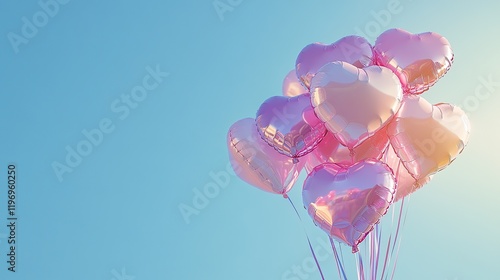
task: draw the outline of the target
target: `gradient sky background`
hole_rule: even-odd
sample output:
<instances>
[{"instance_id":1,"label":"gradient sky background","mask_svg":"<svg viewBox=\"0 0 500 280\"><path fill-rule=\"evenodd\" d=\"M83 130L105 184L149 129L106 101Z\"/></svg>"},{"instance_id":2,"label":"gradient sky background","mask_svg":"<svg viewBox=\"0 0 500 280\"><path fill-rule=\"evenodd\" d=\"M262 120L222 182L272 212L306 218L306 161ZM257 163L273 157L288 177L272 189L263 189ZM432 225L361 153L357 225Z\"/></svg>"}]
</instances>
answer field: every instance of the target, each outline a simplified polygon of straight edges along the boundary
<instances>
[{"instance_id":1,"label":"gradient sky background","mask_svg":"<svg viewBox=\"0 0 500 280\"><path fill-rule=\"evenodd\" d=\"M342 1L310 0L244 1L219 17L211 0L159 1L68 1L16 52L8 38L9 31L21 35L24 17L30 20L42 9L36 0L25 1L1 1L0 6L0 134L0 255L0 279L76 279L126 279L127 274L137 280L170 279L280 279L294 265L299 265L310 255L301 226L285 199L259 191L231 175L228 185L187 223L180 214L179 204L191 205L195 192L214 180L209 174L225 172L228 160L225 138L229 126L240 118L253 117L259 105L270 96L281 94L281 84L302 48L312 42L333 42L344 36L371 28L366 34L372 43L375 39L374 31L398 27L415 33L434 31L447 37L455 51L455 62L449 73L424 96L432 102L447 102L463 105L472 122L472 134L469 145L456 161L411 198L395 279L492 279L498 275L500 213L498 176L500 100L499 39L496 28L500 26L499 5L496 1L464 2L399 0L400 10L387 21L377 22L375 13L387 9L388 1ZM8 272L6 261L6 172L8 163L16 163L18 171L18 246L17 273ZM74 147L85 138L80 131L97 128L104 118L110 118L115 129L60 182L51 167L54 161L64 163L67 145ZM122 120L110 107L116 99L141 84L149 66L154 67L171 74ZM300 210L315 247L325 234L313 225L300 205L301 179L290 195ZM499 82L491 86L490 95L480 100L473 96L481 78ZM336 279L333 259L331 255L321 264L328 279ZM319 279L319 274L313 272L308 279ZM355 259L349 256L345 263L353 263Z\"/></svg>"}]
</instances>

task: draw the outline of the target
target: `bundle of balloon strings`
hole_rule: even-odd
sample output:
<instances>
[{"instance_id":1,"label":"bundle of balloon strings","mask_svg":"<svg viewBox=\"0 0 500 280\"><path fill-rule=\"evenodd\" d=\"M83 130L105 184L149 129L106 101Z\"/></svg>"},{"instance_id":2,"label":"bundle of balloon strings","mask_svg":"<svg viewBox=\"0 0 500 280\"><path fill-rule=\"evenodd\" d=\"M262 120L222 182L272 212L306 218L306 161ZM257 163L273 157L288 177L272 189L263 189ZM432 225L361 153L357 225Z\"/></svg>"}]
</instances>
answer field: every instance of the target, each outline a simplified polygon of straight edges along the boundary
<instances>
[{"instance_id":1,"label":"bundle of balloon strings","mask_svg":"<svg viewBox=\"0 0 500 280\"><path fill-rule=\"evenodd\" d=\"M430 181L432 176L446 167L461 153L468 141L470 124L466 114L458 107L447 103L431 104L420 95L433 86L452 67L453 53L448 40L436 33L430 32L415 35L400 29L390 29L381 34L372 46L364 37L347 36L329 45L314 43L303 48L296 60L296 68L287 75L283 83L283 95L271 97L262 103L255 117L239 120L231 126L227 135L227 142L231 163L237 175L246 182L264 191L281 195L288 199L300 220L300 215L287 194L295 184L300 172L305 169L307 177L303 184L302 197L304 207L316 225L325 232L330 240L340 279L348 279L341 246L348 245L355 257L358 279L393 279L395 272L401 240L400 226L404 223L409 196ZM322 279L324 275L306 232L307 240ZM387 212L392 213L392 219L379 222Z\"/></svg>"}]
</instances>

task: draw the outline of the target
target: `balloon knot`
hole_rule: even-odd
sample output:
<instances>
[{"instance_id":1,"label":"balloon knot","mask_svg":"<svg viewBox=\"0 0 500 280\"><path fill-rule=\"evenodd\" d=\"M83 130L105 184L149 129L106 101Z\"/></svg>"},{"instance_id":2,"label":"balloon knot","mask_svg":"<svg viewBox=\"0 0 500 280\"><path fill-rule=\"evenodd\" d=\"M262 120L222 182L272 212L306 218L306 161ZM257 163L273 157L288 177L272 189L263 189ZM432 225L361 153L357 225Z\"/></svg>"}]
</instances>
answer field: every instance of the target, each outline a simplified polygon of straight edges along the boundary
<instances>
[{"instance_id":1,"label":"balloon knot","mask_svg":"<svg viewBox=\"0 0 500 280\"><path fill-rule=\"evenodd\" d=\"M352 246L352 252L353 254L358 252L359 250L357 245L353 245L355 246Z\"/></svg>"}]
</instances>

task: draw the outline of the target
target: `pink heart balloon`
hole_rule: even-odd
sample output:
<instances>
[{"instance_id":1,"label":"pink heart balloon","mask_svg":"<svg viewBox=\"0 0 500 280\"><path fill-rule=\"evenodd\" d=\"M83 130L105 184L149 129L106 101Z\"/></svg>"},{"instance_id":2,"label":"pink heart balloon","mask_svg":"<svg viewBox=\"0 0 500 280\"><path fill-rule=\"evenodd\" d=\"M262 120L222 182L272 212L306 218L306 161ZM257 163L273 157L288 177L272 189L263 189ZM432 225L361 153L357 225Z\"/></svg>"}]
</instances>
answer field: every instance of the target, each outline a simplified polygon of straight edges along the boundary
<instances>
[{"instance_id":1,"label":"pink heart balloon","mask_svg":"<svg viewBox=\"0 0 500 280\"><path fill-rule=\"evenodd\" d=\"M338 141L331 132L327 132L324 138L313 151L309 154L307 156L305 167L309 174L318 164L330 162L330 163L351 164L366 159L381 159L389 144L389 139L387 133L386 127L383 128L363 142L351 151L346 147L339 143Z\"/></svg>"},{"instance_id":2,"label":"pink heart balloon","mask_svg":"<svg viewBox=\"0 0 500 280\"><path fill-rule=\"evenodd\" d=\"M234 123L229 130L227 137L227 143L231 164L235 172L241 179L254 186L268 192L285 195L292 187L296 181L303 164L294 164L292 159L276 152L275 150L262 140L256 128L254 119L247 118Z\"/></svg>"},{"instance_id":3,"label":"pink heart balloon","mask_svg":"<svg viewBox=\"0 0 500 280\"><path fill-rule=\"evenodd\" d=\"M398 201L421 188L431 180L432 175L428 176L424 176L416 180L408 171L404 166L402 162L397 155L392 147L389 147L382 160L393 170L394 175L396 179L397 186L396 191L394 202Z\"/></svg>"},{"instance_id":4,"label":"pink heart balloon","mask_svg":"<svg viewBox=\"0 0 500 280\"><path fill-rule=\"evenodd\" d=\"M311 100L316 114L325 124L327 129L332 132L342 145L346 146L351 150L383 127L393 116L399 108L402 97L401 85L397 77L387 68L379 66L371 66L361 69L345 62L334 62L323 66L312 80L311 87Z\"/></svg>"},{"instance_id":5,"label":"pink heart balloon","mask_svg":"<svg viewBox=\"0 0 500 280\"><path fill-rule=\"evenodd\" d=\"M365 38L357 36L347 36L329 45L327 45L320 43L314 43L307 46L299 53L296 62L296 75L302 83L304 85L309 89L311 80L321 67L328 63L336 61L344 61L360 68L375 64L374 63L374 53L371 45Z\"/></svg>"},{"instance_id":6,"label":"pink heart balloon","mask_svg":"<svg viewBox=\"0 0 500 280\"><path fill-rule=\"evenodd\" d=\"M391 143L396 153L410 174L417 180L424 178L441 170L447 166L461 153L468 141L470 129L470 123L464 111L453 105L444 103L433 105L420 96L414 95L409 95L404 98L400 109L394 120L389 124L388 131Z\"/></svg>"},{"instance_id":7,"label":"pink heart balloon","mask_svg":"<svg viewBox=\"0 0 500 280\"><path fill-rule=\"evenodd\" d=\"M325 125L316 117L310 102L310 94L304 94L294 97L274 96L264 102L257 111L256 122L259 133L263 139L280 153L295 159L308 153L317 146L317 145L323 138L326 133Z\"/></svg>"},{"instance_id":8,"label":"pink heart balloon","mask_svg":"<svg viewBox=\"0 0 500 280\"><path fill-rule=\"evenodd\" d=\"M374 48L377 58L377 64L390 68L400 79L404 88L404 92L408 94L420 94L436 83L449 69L453 61L453 53L450 45L446 38L436 33L432 32L423 33L415 35L401 29L390 29L381 34L377 39Z\"/></svg>"},{"instance_id":9,"label":"pink heart balloon","mask_svg":"<svg viewBox=\"0 0 500 280\"><path fill-rule=\"evenodd\" d=\"M391 169L385 164L379 161L365 160L350 166L326 163L315 168L311 174L305 180L302 193L304 206L316 224L330 236L351 246L354 252L358 251L358 244L362 242L366 236L386 213L393 200L396 184Z\"/></svg>"},{"instance_id":10,"label":"pink heart balloon","mask_svg":"<svg viewBox=\"0 0 500 280\"><path fill-rule=\"evenodd\" d=\"M306 93L308 93L308 89L303 86L297 77L296 72L295 70L291 70L287 75L284 80L282 86L282 91L284 96L292 97L300 95Z\"/></svg>"}]
</instances>

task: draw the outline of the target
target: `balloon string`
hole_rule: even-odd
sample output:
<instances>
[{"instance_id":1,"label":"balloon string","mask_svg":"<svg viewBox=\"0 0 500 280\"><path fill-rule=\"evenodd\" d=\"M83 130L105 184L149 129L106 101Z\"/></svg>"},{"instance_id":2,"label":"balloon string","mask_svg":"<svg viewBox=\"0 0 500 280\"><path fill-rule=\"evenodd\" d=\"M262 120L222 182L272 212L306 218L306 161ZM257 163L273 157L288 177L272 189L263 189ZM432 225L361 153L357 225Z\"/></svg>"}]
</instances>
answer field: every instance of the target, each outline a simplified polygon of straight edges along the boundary
<instances>
[{"instance_id":1,"label":"balloon string","mask_svg":"<svg viewBox=\"0 0 500 280\"><path fill-rule=\"evenodd\" d=\"M339 247L340 255L342 263L343 265L344 261L342 249L342 246L340 246L340 241L339 243Z\"/></svg>"},{"instance_id":2,"label":"balloon string","mask_svg":"<svg viewBox=\"0 0 500 280\"><path fill-rule=\"evenodd\" d=\"M358 276L358 280L365 280L364 272L363 263L362 257L360 252L358 252L356 253L358 258L357 257Z\"/></svg>"},{"instance_id":3,"label":"balloon string","mask_svg":"<svg viewBox=\"0 0 500 280\"><path fill-rule=\"evenodd\" d=\"M400 209L397 226L394 241L392 247L391 255L393 254L395 247L396 242L398 238L401 221L404 205L405 198L403 197L401 201Z\"/></svg>"},{"instance_id":4,"label":"balloon string","mask_svg":"<svg viewBox=\"0 0 500 280\"><path fill-rule=\"evenodd\" d=\"M398 248L396 252L396 256L394 260L394 264L392 274L390 279L392 280L394 277L397 264L399 253L399 251L401 243L401 237L400 240L398 243Z\"/></svg>"},{"instance_id":5,"label":"balloon string","mask_svg":"<svg viewBox=\"0 0 500 280\"><path fill-rule=\"evenodd\" d=\"M392 247L391 246L391 242L392 234L389 236L386 253L384 264L384 266L381 277L381 280L384 278L384 275L387 267L388 270L394 253L395 245L398 239L402 213L404 204L404 200L405 198L403 196L401 203L396 229L395 235L393 240ZM397 166L396 173L396 178L398 178L401 170L401 161L399 161ZM392 211L392 222L394 226L394 215L396 211ZM386 280L388 276L389 278L389 271L387 271ZM397 190L397 185L396 188ZM394 266L396 265L395 263Z\"/></svg>"},{"instance_id":6,"label":"balloon string","mask_svg":"<svg viewBox=\"0 0 500 280\"><path fill-rule=\"evenodd\" d=\"M336 263L338 272L339 274L339 278L342 279L347 280L347 279L344 268L343 261L343 260L339 258L339 255L337 251L336 247L332 238L330 236L330 241L333 251L335 258Z\"/></svg>"},{"instance_id":7,"label":"balloon string","mask_svg":"<svg viewBox=\"0 0 500 280\"><path fill-rule=\"evenodd\" d=\"M331 238L330 239L330 243L331 243L335 258L335 262L336 264L339 277L339 279L342 279L340 264L341 265L339 262L338 255L336 253L336 249L334 244Z\"/></svg>"},{"instance_id":8,"label":"balloon string","mask_svg":"<svg viewBox=\"0 0 500 280\"><path fill-rule=\"evenodd\" d=\"M401 225L401 217L403 213L403 208L405 199L404 196L401 200L401 206L400 204L399 209L398 222L396 228L396 233L395 233L389 260L390 262L390 260L394 254L394 250L396 247L396 243L398 240L399 233L399 229ZM401 166L401 161L399 161L397 171L396 169L396 173L398 176L399 178L399 174Z\"/></svg>"},{"instance_id":9,"label":"balloon string","mask_svg":"<svg viewBox=\"0 0 500 280\"><path fill-rule=\"evenodd\" d=\"M290 203L294 210L298 218L302 225L309 247L313 257L316 264L322 280L325 280L324 276L319 263L317 257L311 244L310 239L305 228L299 213L298 213L297 209L292 201L289 196L286 196L286 197Z\"/></svg>"},{"instance_id":10,"label":"balloon string","mask_svg":"<svg viewBox=\"0 0 500 280\"><path fill-rule=\"evenodd\" d=\"M356 266L357 276L358 280L361 279L360 271L359 266L359 261L357 257L356 256L355 254L354 256L356 264ZM356 253L359 254L359 253L360 252Z\"/></svg>"},{"instance_id":11,"label":"balloon string","mask_svg":"<svg viewBox=\"0 0 500 280\"><path fill-rule=\"evenodd\" d=\"M389 267L396 245L395 245L398 238L399 231L401 224L401 219L403 211L405 197L403 197L400 208L397 226L396 229L395 237L392 243L392 250L391 247L391 239L392 235L390 235L388 240L385 259L381 277L380 280L384 279L386 268L389 269ZM396 252L396 256L394 259L394 263L392 272L391 276L391 280L394 276L395 270L396 268L400 245L401 243L401 238L400 236ZM387 271L387 274L385 278L386 280L389 276L389 271ZM403 225L406 218L406 216L407 212L405 212L405 216L403 221Z\"/></svg>"},{"instance_id":12,"label":"balloon string","mask_svg":"<svg viewBox=\"0 0 500 280\"><path fill-rule=\"evenodd\" d=\"M393 270L392 272L391 279L395 278L394 277L395 272L397 264L400 248L402 240L402 235L399 239L399 240L396 252L396 256L394 262ZM404 226L405 223L408 211L408 207L407 205L405 209L404 206L404 204L405 198L408 198L409 200L410 195L409 195L406 197L403 197L401 205L400 215L399 220L401 220L401 217L403 212L403 208L404 208L404 212L403 223ZM399 229L399 221L398 223L398 231Z\"/></svg>"},{"instance_id":13,"label":"balloon string","mask_svg":"<svg viewBox=\"0 0 500 280\"><path fill-rule=\"evenodd\" d=\"M376 280L376 277L378 272L377 270L378 266L379 252L380 245L378 237L379 237L379 231L378 224L377 224L369 235L369 241L370 273L370 279L372 280Z\"/></svg>"},{"instance_id":14,"label":"balloon string","mask_svg":"<svg viewBox=\"0 0 500 280\"><path fill-rule=\"evenodd\" d=\"M367 255L369 259L369 279L372 280L373 275L374 271L374 255L375 251L374 248L373 231L375 229L372 229L372 230L368 235L368 255Z\"/></svg>"},{"instance_id":15,"label":"balloon string","mask_svg":"<svg viewBox=\"0 0 500 280\"><path fill-rule=\"evenodd\" d=\"M376 257L376 264L374 278L372 279L376 280L376 279L378 272L379 263L380 257L380 251L381 243L382 229L379 228L379 224L377 224L375 228L376 230L377 237L376 242L376 248L377 252Z\"/></svg>"},{"instance_id":16,"label":"balloon string","mask_svg":"<svg viewBox=\"0 0 500 280\"><path fill-rule=\"evenodd\" d=\"M384 276L388 262L388 260L390 249L391 240L392 236L390 234L389 237L387 245L385 257L384 264L381 276L381 280L385 277Z\"/></svg>"}]
</instances>

